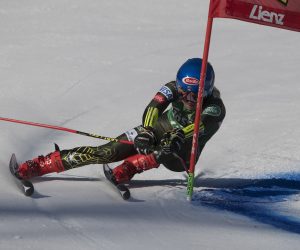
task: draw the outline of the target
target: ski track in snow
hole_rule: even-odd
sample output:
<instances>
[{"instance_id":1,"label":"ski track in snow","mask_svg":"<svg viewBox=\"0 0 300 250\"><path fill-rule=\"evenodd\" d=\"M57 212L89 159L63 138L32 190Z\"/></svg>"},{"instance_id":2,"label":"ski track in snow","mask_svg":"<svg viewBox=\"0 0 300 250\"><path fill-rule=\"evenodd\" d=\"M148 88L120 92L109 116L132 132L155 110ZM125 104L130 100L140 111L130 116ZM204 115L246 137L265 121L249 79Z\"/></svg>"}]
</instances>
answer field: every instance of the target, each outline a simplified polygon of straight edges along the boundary
<instances>
[{"instance_id":1,"label":"ski track in snow","mask_svg":"<svg viewBox=\"0 0 300 250\"><path fill-rule=\"evenodd\" d=\"M78 241L82 242L89 247L94 247L98 246L97 242L86 233L82 227L72 220L68 221L62 217L58 217L60 216L55 213L56 212L48 211L39 207L38 203L33 200L33 203L36 213L51 220L51 222L56 224L61 228L63 232L62 233L68 237L70 237L72 241Z\"/></svg>"}]
</instances>

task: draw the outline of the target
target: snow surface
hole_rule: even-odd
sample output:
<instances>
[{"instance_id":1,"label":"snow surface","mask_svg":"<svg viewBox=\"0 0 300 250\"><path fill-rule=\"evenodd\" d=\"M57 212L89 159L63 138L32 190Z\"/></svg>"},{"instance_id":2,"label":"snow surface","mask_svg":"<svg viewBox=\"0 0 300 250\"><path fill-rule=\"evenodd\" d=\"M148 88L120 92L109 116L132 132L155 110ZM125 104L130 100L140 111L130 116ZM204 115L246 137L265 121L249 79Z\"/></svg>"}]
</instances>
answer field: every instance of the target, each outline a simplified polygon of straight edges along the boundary
<instances>
[{"instance_id":1,"label":"snow surface","mask_svg":"<svg viewBox=\"0 0 300 250\"><path fill-rule=\"evenodd\" d=\"M227 110L227 115L220 130L207 145L197 165L194 202L186 202L186 174L169 172L164 166L135 177L131 185L132 199L125 203L103 179L101 168L95 164L59 174L52 174L35 180L36 193L31 198L25 197L17 190L9 177L7 166L11 153L15 152L20 162L53 151L55 141L62 148L70 148L82 145L100 145L102 141L68 133L4 122L0 123L1 152L0 193L0 249L106 249L110 250L125 249L227 249L299 249L300 219L300 152L299 140L300 134L299 33L231 20L217 19L214 26L209 60L214 66L217 75L216 84L221 91ZM174 79L178 68L187 58L202 56L208 5L208 0L152 0L148 1L134 0L54 0L50 1L28 0L1 0L0 8L0 116L52 124L113 137L141 123L141 117L145 107L162 84Z\"/></svg>"}]
</instances>

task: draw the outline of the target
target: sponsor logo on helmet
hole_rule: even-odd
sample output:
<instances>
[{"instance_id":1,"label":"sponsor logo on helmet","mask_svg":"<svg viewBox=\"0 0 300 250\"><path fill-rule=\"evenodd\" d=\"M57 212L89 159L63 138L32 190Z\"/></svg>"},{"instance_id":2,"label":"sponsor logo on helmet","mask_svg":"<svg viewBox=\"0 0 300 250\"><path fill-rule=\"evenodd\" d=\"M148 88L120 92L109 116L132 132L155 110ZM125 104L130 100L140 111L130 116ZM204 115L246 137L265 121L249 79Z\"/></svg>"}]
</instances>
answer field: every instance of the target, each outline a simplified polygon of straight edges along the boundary
<instances>
[{"instance_id":1,"label":"sponsor logo on helmet","mask_svg":"<svg viewBox=\"0 0 300 250\"><path fill-rule=\"evenodd\" d=\"M163 94L167 99L168 100L174 99L173 98L173 94L171 90L171 89L166 86L163 86L159 91L159 93Z\"/></svg>"},{"instance_id":2,"label":"sponsor logo on helmet","mask_svg":"<svg viewBox=\"0 0 300 250\"><path fill-rule=\"evenodd\" d=\"M263 6L255 5L254 5L249 16L249 18L261 21L278 25L284 25L284 21L285 15L280 13L278 13L271 11L266 10Z\"/></svg>"},{"instance_id":3,"label":"sponsor logo on helmet","mask_svg":"<svg viewBox=\"0 0 300 250\"><path fill-rule=\"evenodd\" d=\"M184 77L182 80L182 82L188 85L197 85L199 84L199 80L197 78L189 77Z\"/></svg>"},{"instance_id":4,"label":"sponsor logo on helmet","mask_svg":"<svg viewBox=\"0 0 300 250\"><path fill-rule=\"evenodd\" d=\"M288 5L288 0L276 0L278 1L286 6Z\"/></svg>"}]
</instances>

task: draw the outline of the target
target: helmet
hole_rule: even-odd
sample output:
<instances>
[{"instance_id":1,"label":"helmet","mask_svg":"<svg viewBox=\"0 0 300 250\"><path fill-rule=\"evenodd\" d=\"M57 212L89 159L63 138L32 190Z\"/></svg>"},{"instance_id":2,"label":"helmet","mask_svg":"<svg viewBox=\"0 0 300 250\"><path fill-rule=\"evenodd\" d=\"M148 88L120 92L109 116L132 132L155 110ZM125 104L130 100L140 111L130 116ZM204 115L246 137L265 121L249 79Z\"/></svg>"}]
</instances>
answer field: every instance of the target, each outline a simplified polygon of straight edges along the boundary
<instances>
[{"instance_id":1,"label":"helmet","mask_svg":"<svg viewBox=\"0 0 300 250\"><path fill-rule=\"evenodd\" d=\"M177 73L176 82L176 86L185 92L192 92L196 94L197 94L199 89L200 75L201 70L202 66L202 59L198 58L191 58L193 59L188 59L179 69ZM212 66L209 62L207 65L206 77L204 85L204 91L203 96L205 97L211 95L212 91L213 91L215 74Z\"/></svg>"}]
</instances>

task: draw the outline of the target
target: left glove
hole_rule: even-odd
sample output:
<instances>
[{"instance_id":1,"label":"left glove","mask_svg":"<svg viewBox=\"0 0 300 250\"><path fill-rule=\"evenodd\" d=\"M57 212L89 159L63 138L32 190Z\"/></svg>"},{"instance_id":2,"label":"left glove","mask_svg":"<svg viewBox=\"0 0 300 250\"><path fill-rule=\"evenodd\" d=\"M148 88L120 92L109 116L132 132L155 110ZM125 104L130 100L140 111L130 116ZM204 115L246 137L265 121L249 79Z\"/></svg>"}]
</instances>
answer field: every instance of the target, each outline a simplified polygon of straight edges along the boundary
<instances>
[{"instance_id":1,"label":"left glove","mask_svg":"<svg viewBox=\"0 0 300 250\"><path fill-rule=\"evenodd\" d=\"M152 152L153 152L155 146L157 141L155 136L152 130L148 129L145 129L145 130L141 132L135 137L134 142L135 149L141 154L148 154Z\"/></svg>"}]
</instances>

